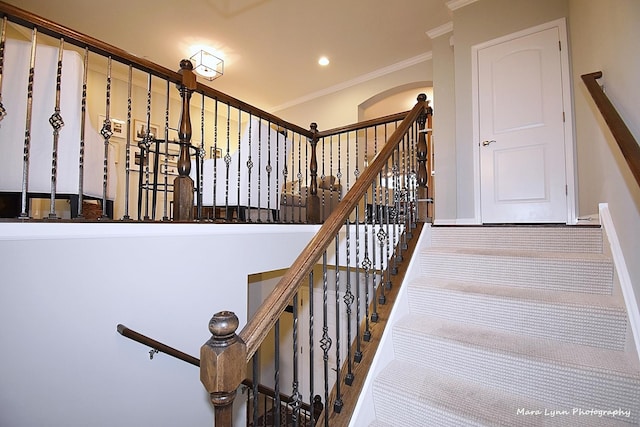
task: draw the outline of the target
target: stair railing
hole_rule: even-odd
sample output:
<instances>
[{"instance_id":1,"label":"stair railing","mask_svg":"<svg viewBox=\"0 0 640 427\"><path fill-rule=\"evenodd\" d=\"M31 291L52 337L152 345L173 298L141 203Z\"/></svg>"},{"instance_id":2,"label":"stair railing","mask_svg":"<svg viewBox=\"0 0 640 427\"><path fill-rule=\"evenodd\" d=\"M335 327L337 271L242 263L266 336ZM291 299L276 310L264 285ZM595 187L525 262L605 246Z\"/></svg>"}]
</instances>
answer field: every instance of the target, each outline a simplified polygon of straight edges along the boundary
<instances>
[{"instance_id":1,"label":"stair railing","mask_svg":"<svg viewBox=\"0 0 640 427\"><path fill-rule=\"evenodd\" d=\"M607 96L596 80L602 77L601 71L596 72L583 75L581 77L614 137L639 187L640 185L640 146Z\"/></svg>"},{"instance_id":2,"label":"stair railing","mask_svg":"<svg viewBox=\"0 0 640 427\"><path fill-rule=\"evenodd\" d=\"M299 396L298 400L291 405L295 414L300 396L297 353L301 345L298 335L298 307L299 291L304 284L308 285L309 358L310 396L314 395L314 375L316 370L324 373L325 408L341 412L343 392L339 391L340 381L336 382L337 392L333 404L329 405L329 372L336 370L335 378L341 378L341 359L346 351L340 348L351 348L353 338L341 341L340 329L349 329L352 322L363 341L367 341L368 323L377 321L376 304L385 304L384 291L392 285L383 274L392 264L392 258L402 256L395 250L402 249L401 239L390 244L390 229L399 224L399 234L411 233L416 217L416 182L426 178L416 176L417 170L427 171L419 162L426 161L425 156L416 157L415 145L424 143L426 121L431 112L425 95L421 94L415 106L383 142L374 134L372 144L382 144L381 148L365 168L356 172L357 179L309 243L243 329L236 334L239 323L234 313L227 311L216 313L208 324L212 337L201 347L201 379L215 408L215 426L231 426L233 422L233 402L238 388L247 374L247 366L253 366L254 371L258 371L255 355L273 329L275 337L275 351L273 355L276 390L278 395L280 323L281 315L288 307L292 307L293 375L292 396ZM350 288L351 273L341 274L345 267L339 257L351 258L351 236L354 232L356 236L356 257L355 277L365 276L363 290L358 281ZM313 303L314 286L317 278L314 274L320 275L321 301L322 337L318 340L314 339L316 309ZM357 312L362 306L367 311L364 316L347 321L347 325L341 324L341 311L351 312L354 299ZM315 366L314 349L317 345L322 352L321 366ZM330 318L329 308L334 311L335 319ZM335 362L329 367L329 360L335 356ZM364 239L359 239L358 233L364 233ZM391 181L396 185L382 186ZM341 241L346 243L346 248L341 248ZM353 353L352 358L357 361L358 355ZM329 290L330 281L335 289ZM361 301L362 292L367 295ZM326 426L329 418L324 416Z\"/></svg>"}]
</instances>

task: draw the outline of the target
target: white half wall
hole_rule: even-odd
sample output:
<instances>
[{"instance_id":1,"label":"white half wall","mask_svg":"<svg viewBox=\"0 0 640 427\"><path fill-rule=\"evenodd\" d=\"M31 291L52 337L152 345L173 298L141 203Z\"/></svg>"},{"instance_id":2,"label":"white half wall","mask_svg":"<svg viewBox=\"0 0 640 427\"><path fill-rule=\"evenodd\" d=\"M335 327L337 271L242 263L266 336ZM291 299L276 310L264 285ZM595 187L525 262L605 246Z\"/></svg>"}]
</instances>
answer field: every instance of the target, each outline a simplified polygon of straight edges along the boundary
<instances>
[{"instance_id":1,"label":"white half wall","mask_svg":"<svg viewBox=\"0 0 640 427\"><path fill-rule=\"evenodd\" d=\"M149 359L149 349L118 334L115 328L119 323L198 358L200 346L210 337L207 326L212 314L222 310L232 310L239 316L241 330L247 319L248 274L288 267L317 230L319 226L188 224L98 224L2 223L0 227L0 270L3 276L0 291L0 340L2 347L0 370L0 425L17 427L42 425L87 426L207 426L213 423L213 411L206 392L200 382L198 368L161 353ZM236 419L244 421L242 410L238 409Z\"/></svg>"}]
</instances>

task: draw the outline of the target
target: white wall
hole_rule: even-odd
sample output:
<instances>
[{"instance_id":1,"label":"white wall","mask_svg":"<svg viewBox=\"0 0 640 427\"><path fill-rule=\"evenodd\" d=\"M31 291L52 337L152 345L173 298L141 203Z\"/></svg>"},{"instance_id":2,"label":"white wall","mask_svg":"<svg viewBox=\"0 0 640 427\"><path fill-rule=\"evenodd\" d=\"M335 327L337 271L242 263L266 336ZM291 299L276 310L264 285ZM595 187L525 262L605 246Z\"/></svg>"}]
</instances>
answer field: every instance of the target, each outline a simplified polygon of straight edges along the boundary
<instances>
[{"instance_id":1,"label":"white wall","mask_svg":"<svg viewBox=\"0 0 640 427\"><path fill-rule=\"evenodd\" d=\"M211 315L221 310L232 310L239 316L241 329L246 322L248 274L288 267L317 230L317 226L160 224L94 224L0 223L0 270L3 276L0 291L0 341L2 345L0 372L0 425L13 427L42 425L71 426L147 426L212 425L213 413L196 367L160 353L149 360L149 349L117 334L116 327L119 323L198 358L201 345L210 337L207 327Z\"/></svg>"},{"instance_id":2,"label":"white wall","mask_svg":"<svg viewBox=\"0 0 640 427\"><path fill-rule=\"evenodd\" d=\"M602 70L604 78L598 81L604 85L606 94L620 114L637 141L640 141L640 114L637 107L640 96L638 81L640 74L640 49L637 44L640 39L640 3L636 0L619 0L604 2L593 0L569 0L570 15L569 20L574 86L575 116L577 139L579 194L579 211L582 216L598 213L598 203L607 203L616 228L636 297L640 306L640 265L637 261L640 253L640 188L634 180L618 147L581 79L581 75Z\"/></svg>"}]
</instances>

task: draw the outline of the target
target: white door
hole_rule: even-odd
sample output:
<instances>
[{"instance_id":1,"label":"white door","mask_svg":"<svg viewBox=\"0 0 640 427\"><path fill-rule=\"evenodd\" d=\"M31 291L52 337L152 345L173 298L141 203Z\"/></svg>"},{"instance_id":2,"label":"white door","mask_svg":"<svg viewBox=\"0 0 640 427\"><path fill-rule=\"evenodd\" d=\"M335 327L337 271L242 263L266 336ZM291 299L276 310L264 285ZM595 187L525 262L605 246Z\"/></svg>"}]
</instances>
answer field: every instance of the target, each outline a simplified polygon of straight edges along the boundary
<instances>
[{"instance_id":1,"label":"white door","mask_svg":"<svg viewBox=\"0 0 640 427\"><path fill-rule=\"evenodd\" d=\"M483 223L567 222L567 194L562 73L558 27L552 27L478 50L478 94L481 214Z\"/></svg>"}]
</instances>

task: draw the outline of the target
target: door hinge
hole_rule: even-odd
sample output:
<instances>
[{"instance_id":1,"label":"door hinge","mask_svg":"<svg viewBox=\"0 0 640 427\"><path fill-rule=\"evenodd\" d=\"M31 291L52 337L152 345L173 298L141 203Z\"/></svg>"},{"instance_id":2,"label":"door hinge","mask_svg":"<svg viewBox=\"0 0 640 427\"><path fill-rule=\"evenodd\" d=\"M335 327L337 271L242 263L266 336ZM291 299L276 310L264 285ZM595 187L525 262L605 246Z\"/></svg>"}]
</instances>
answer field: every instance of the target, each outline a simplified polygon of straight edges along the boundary
<instances>
[{"instance_id":1,"label":"door hinge","mask_svg":"<svg viewBox=\"0 0 640 427\"><path fill-rule=\"evenodd\" d=\"M565 112L563 110L562 114L562 118L563 122L566 122Z\"/></svg>"},{"instance_id":2,"label":"door hinge","mask_svg":"<svg viewBox=\"0 0 640 427\"><path fill-rule=\"evenodd\" d=\"M569 196L568 195L568 185L565 185L565 195Z\"/></svg>"},{"instance_id":3,"label":"door hinge","mask_svg":"<svg viewBox=\"0 0 640 427\"><path fill-rule=\"evenodd\" d=\"M559 39L559 49L561 52L562 48L561 41Z\"/></svg>"}]
</instances>

